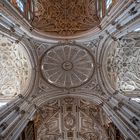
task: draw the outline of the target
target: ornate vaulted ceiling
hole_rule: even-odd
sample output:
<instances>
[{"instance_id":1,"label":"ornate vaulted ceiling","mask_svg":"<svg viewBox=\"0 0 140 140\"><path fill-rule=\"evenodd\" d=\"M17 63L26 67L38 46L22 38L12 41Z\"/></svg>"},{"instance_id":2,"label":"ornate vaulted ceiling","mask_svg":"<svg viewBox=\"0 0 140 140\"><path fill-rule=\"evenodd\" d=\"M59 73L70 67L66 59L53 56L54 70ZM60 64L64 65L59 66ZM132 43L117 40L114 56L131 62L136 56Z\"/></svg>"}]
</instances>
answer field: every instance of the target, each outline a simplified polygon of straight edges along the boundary
<instances>
[{"instance_id":1,"label":"ornate vaulted ceiling","mask_svg":"<svg viewBox=\"0 0 140 140\"><path fill-rule=\"evenodd\" d=\"M1 16L0 27L3 36L8 35L13 39L15 43L10 42L6 39L0 39L0 98L13 97L20 94L18 100L7 106L6 110L2 111L0 137L8 140L17 138L25 126L30 120L35 121L35 130L37 130L37 140L100 140L115 139L117 133L106 133L105 129L107 121L107 128L110 128L108 121L112 121L127 139L137 139L137 134L139 138L139 109L130 98L126 98L120 94L123 92L116 92L117 89L125 91L139 91L140 87L140 48L139 50L140 39L139 35L132 34L122 37L123 30L125 30L130 23L126 21L133 21L134 9L128 10L127 7L131 6L130 1L123 1L123 5L119 4L114 9L110 11L101 25L98 33L93 33L89 35L72 37L83 32L91 29L97 26L99 22L96 12L95 0L35 0L35 17L32 24L40 33L28 26L22 16L18 17L15 11L7 10L10 6L5 4L0 4L1 11L4 15ZM28 57L20 45L20 43L25 45L32 59ZM29 92L22 96L22 92L26 87L30 87ZM30 64L34 63L30 76ZM60 40L66 36L68 40ZM55 34L57 39L52 39ZM110 87L114 87L114 93ZM133 4L137 5L136 0Z\"/></svg>"},{"instance_id":2,"label":"ornate vaulted ceiling","mask_svg":"<svg viewBox=\"0 0 140 140\"><path fill-rule=\"evenodd\" d=\"M108 140L107 135L104 127L102 127L102 114L99 109L98 106L90 102L83 99L71 97L66 97L64 98L51 100L40 108L41 113L37 114L35 122L35 127L37 131L37 140L87 140Z\"/></svg>"},{"instance_id":3,"label":"ornate vaulted ceiling","mask_svg":"<svg viewBox=\"0 0 140 140\"><path fill-rule=\"evenodd\" d=\"M39 73L40 74L39 79L39 92L40 93L35 96L41 95L45 95L50 94L47 96L52 96L52 97L57 94L58 97L60 95L59 94L75 92L75 94L78 94L82 89L82 92L93 92L95 95L98 91L98 95L103 93L98 83L97 74L98 65L95 59L97 52L97 47L100 41L100 39L96 39L96 40L84 42L85 43L77 43L73 42L69 43L63 43L55 45L51 44L44 43L40 43L33 41L35 47L37 52L39 63L40 68Z\"/></svg>"},{"instance_id":4,"label":"ornate vaulted ceiling","mask_svg":"<svg viewBox=\"0 0 140 140\"><path fill-rule=\"evenodd\" d=\"M55 46L48 50L47 51L44 55L42 59L42 72L43 76L49 83L54 85L58 87L61 87L70 88L79 86L85 83L93 74L95 66L94 59L92 55L90 52L81 46L69 44L61 44L63 45L59 45Z\"/></svg>"},{"instance_id":5,"label":"ornate vaulted ceiling","mask_svg":"<svg viewBox=\"0 0 140 140\"><path fill-rule=\"evenodd\" d=\"M31 67L28 55L27 54L27 53L23 47L23 46L17 44L10 41L8 38L0 36L0 100L10 100L12 99L19 94L24 93L28 85L30 77L31 71Z\"/></svg>"},{"instance_id":6,"label":"ornate vaulted ceiling","mask_svg":"<svg viewBox=\"0 0 140 140\"><path fill-rule=\"evenodd\" d=\"M96 7L95 0L35 0L35 15L32 25L40 31L42 31L50 34L62 36L67 36L83 32L93 28L97 26L99 22L96 12Z\"/></svg>"},{"instance_id":7,"label":"ornate vaulted ceiling","mask_svg":"<svg viewBox=\"0 0 140 140\"><path fill-rule=\"evenodd\" d=\"M133 32L124 36L118 41L113 41L109 46L109 50L107 54L106 69L109 81L114 89L122 90L126 92L129 91L138 91L140 88L140 49L139 44L140 46L140 33L138 32Z\"/></svg>"}]
</instances>

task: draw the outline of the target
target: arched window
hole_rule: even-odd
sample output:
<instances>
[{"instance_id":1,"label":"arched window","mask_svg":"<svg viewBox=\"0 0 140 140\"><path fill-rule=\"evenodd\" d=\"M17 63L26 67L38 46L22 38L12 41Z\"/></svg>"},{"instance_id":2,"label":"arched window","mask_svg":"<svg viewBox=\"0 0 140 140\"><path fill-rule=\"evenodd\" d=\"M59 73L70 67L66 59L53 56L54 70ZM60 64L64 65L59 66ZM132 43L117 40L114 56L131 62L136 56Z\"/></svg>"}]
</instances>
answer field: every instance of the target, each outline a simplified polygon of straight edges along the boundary
<instances>
[{"instance_id":1,"label":"arched window","mask_svg":"<svg viewBox=\"0 0 140 140\"><path fill-rule=\"evenodd\" d=\"M24 4L22 0L16 0L16 3L19 9L23 12L24 12Z\"/></svg>"},{"instance_id":2,"label":"arched window","mask_svg":"<svg viewBox=\"0 0 140 140\"><path fill-rule=\"evenodd\" d=\"M27 20L31 21L33 19L34 5L33 0L9 0L12 5L24 16Z\"/></svg>"},{"instance_id":3,"label":"arched window","mask_svg":"<svg viewBox=\"0 0 140 140\"><path fill-rule=\"evenodd\" d=\"M106 9L108 9L111 5L112 4L112 0L105 0Z\"/></svg>"},{"instance_id":4,"label":"arched window","mask_svg":"<svg viewBox=\"0 0 140 140\"><path fill-rule=\"evenodd\" d=\"M117 0L97 0L96 2L98 17L101 18L102 18L108 13L112 6L114 6L116 4Z\"/></svg>"},{"instance_id":5,"label":"arched window","mask_svg":"<svg viewBox=\"0 0 140 140\"><path fill-rule=\"evenodd\" d=\"M28 20L31 20L33 17L34 7L33 0L27 0L26 5L26 15Z\"/></svg>"},{"instance_id":6,"label":"arched window","mask_svg":"<svg viewBox=\"0 0 140 140\"><path fill-rule=\"evenodd\" d=\"M101 18L103 17L103 4L102 0L97 0L97 9L98 17Z\"/></svg>"}]
</instances>

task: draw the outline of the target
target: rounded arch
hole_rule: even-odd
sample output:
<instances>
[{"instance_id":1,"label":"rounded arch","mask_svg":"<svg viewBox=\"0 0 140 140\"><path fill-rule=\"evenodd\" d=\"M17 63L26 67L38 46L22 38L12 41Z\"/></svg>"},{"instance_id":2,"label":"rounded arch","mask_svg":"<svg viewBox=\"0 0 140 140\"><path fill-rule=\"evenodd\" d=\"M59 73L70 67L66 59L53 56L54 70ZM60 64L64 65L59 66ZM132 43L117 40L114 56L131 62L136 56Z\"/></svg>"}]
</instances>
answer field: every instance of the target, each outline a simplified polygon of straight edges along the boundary
<instances>
[{"instance_id":1,"label":"rounded arch","mask_svg":"<svg viewBox=\"0 0 140 140\"><path fill-rule=\"evenodd\" d=\"M49 94L46 93L36 98L34 98L33 103L34 103L38 106L40 106L44 103L45 103L50 100L52 99L64 97L68 96L81 97L88 99L90 101L95 102L95 104L99 104L98 105L103 103L105 99L105 97L101 96L96 93L84 91L74 92L69 93L61 91L57 91L57 92L55 91L51 91L53 92L49 92L51 93Z\"/></svg>"},{"instance_id":2,"label":"rounded arch","mask_svg":"<svg viewBox=\"0 0 140 140\"><path fill-rule=\"evenodd\" d=\"M129 95L133 94L133 96L138 95L139 89L139 68L140 70L139 63L139 51L140 33L138 32L131 32L116 40L113 39L109 37L105 42L102 51L102 56L101 60L102 68L100 72L102 79L103 82L108 92L114 93L115 91L119 91L128 96Z\"/></svg>"},{"instance_id":3,"label":"rounded arch","mask_svg":"<svg viewBox=\"0 0 140 140\"><path fill-rule=\"evenodd\" d=\"M27 46L23 43L25 42L20 42L16 41L16 38L0 35L0 69L1 67L0 76L1 74L0 79L0 101L3 105L5 102L5 104L14 100L17 99L18 95L22 94L23 96L27 96L31 90L31 88L33 85L35 74L33 71L34 63L34 61L30 51L28 48L30 46Z\"/></svg>"},{"instance_id":4,"label":"rounded arch","mask_svg":"<svg viewBox=\"0 0 140 140\"><path fill-rule=\"evenodd\" d=\"M100 57L99 62L101 65L101 70L100 68L98 72L99 72L100 79L101 77L100 83L102 87L103 88L105 93L107 94L111 94L115 92L115 88L111 86L111 84L109 80L108 81L108 76L106 70L107 72L106 61L107 57L109 49L110 49L110 45L112 44L113 46L113 42L115 45L115 43L117 44L112 38L108 36L108 37L105 38L104 42L101 43L102 47L100 51Z\"/></svg>"},{"instance_id":5,"label":"rounded arch","mask_svg":"<svg viewBox=\"0 0 140 140\"><path fill-rule=\"evenodd\" d=\"M96 98L94 101L89 98L77 96L75 96L71 94L72 95L62 96L56 97L45 102L45 101L40 104L38 112L42 111L41 112L40 114L36 113L35 122L35 128L37 128L38 138L37 137L38 140L43 139L47 139L52 140L55 138L59 139L76 138L78 137L80 139L84 138L89 139L107 139L107 134L104 127L102 126L105 124L104 121L102 112L103 113L100 107L99 108L99 103Z\"/></svg>"}]
</instances>

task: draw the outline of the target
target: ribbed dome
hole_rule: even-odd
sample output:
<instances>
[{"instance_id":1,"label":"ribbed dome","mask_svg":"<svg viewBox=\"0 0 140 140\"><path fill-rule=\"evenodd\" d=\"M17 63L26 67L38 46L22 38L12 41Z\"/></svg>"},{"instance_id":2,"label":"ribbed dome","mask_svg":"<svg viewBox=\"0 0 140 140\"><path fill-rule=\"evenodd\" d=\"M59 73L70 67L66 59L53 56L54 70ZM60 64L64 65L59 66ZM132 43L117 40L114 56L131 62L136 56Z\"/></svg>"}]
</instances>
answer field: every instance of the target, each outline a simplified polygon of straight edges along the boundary
<instances>
[{"instance_id":1,"label":"ribbed dome","mask_svg":"<svg viewBox=\"0 0 140 140\"><path fill-rule=\"evenodd\" d=\"M44 77L49 83L59 87L63 87L67 88L76 87L81 85L87 81L92 75L95 67L93 58L87 50L82 47L75 45L59 45L61 46L56 46L52 48L45 53L45 55L42 60L42 72Z\"/></svg>"}]
</instances>

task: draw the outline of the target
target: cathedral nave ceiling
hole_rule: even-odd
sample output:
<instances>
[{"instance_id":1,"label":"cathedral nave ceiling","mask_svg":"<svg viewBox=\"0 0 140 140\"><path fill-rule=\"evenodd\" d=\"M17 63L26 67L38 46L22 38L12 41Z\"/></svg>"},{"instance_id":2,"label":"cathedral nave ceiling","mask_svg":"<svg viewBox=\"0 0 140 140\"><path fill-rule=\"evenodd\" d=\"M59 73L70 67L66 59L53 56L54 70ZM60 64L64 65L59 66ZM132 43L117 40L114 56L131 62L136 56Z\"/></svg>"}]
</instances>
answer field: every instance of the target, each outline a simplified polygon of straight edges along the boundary
<instances>
[{"instance_id":1,"label":"cathedral nave ceiling","mask_svg":"<svg viewBox=\"0 0 140 140\"><path fill-rule=\"evenodd\" d=\"M13 140L16 135L17 139L25 127L29 121L36 125L34 130L37 140L105 140L109 139L114 140L119 131L123 135L128 137L126 139L132 139L136 140L139 136L139 129L140 123L139 114L139 105L133 99L139 99L140 81L140 31L136 31L140 26L139 13L140 6L137 0L133 1L119 1L113 0L107 9L107 4L102 5L105 1L87 0L41 0L27 1L23 3L15 3L9 0L0 2L0 80L0 101L6 100L6 104L4 109L1 114L0 119L2 120L0 134L2 137ZM113 134L110 134L110 129L113 123Z\"/></svg>"},{"instance_id":2,"label":"cathedral nave ceiling","mask_svg":"<svg viewBox=\"0 0 140 140\"><path fill-rule=\"evenodd\" d=\"M56 45L55 45L44 43L33 42L37 51L37 53L39 61L39 87L39 91L38 96L43 94L47 96L47 93L49 97L51 91L52 97L54 92L55 95L57 91L61 93L59 94L73 93L73 92L78 95L78 91L85 92L92 92L99 95L104 94L102 91L97 78L97 70L98 70L100 66L99 65L96 61L97 50L98 44L99 46L100 38L95 40L83 43L70 42L64 43L60 43Z\"/></svg>"},{"instance_id":3,"label":"cathedral nave ceiling","mask_svg":"<svg viewBox=\"0 0 140 140\"><path fill-rule=\"evenodd\" d=\"M123 93L128 94L126 93L133 94L137 94L140 88L140 77L139 73L140 67L139 61L140 61L139 55L140 57L140 46L139 48L140 42L140 33L139 31L137 32L132 32L120 38L120 40L116 41L111 41L109 45L108 43L108 48L105 53L104 56L105 61L103 61L104 65L104 69L106 73L105 75L106 75L109 83L114 89L119 91L123 91Z\"/></svg>"},{"instance_id":4,"label":"cathedral nave ceiling","mask_svg":"<svg viewBox=\"0 0 140 140\"><path fill-rule=\"evenodd\" d=\"M40 106L41 114L38 113L36 116L35 123L35 129L37 129L37 140L78 140L76 139L83 140L107 140L107 134L104 127L102 126L106 123L104 122L110 122L99 108L98 105L84 99L80 98L75 98L71 96L67 96L67 97L60 98L51 100L46 103L45 103ZM104 117L104 118L101 117L105 116Z\"/></svg>"}]
</instances>

